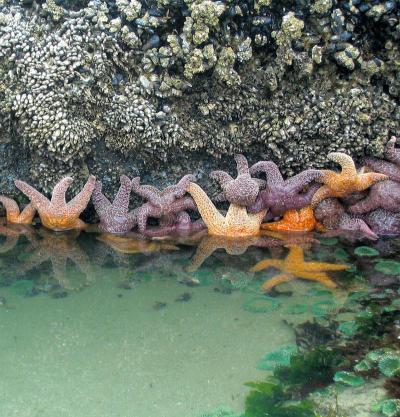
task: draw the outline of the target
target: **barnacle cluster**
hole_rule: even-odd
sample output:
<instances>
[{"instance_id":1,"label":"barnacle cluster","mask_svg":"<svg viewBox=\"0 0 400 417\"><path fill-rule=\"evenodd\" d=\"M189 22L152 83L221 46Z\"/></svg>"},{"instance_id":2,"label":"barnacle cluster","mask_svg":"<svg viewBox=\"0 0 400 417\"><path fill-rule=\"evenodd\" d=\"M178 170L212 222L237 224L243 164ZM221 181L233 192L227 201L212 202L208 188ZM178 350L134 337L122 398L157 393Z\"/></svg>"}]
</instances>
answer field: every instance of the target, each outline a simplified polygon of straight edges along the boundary
<instances>
[{"instance_id":1,"label":"barnacle cluster","mask_svg":"<svg viewBox=\"0 0 400 417\"><path fill-rule=\"evenodd\" d=\"M183 174L188 156L203 159L241 152L274 159L286 174L298 172L306 166L322 167L326 151L347 151L359 157L365 153L382 154L384 143L400 126L400 112L397 105L400 94L400 78L398 41L400 36L399 7L396 2L379 0L373 2L318 0L302 3L283 3L276 0L241 1L181 0L115 0L109 1L1 0L0 8L0 140L15 152L28 151L32 158L19 170L25 177L27 170L38 186L45 187L56 178L38 174L41 164L53 165L51 171L75 173L87 165L97 176L108 173L107 160L121 158L142 169L147 162L146 174L152 174L160 168L147 163L154 158L165 164L173 162L177 168L176 177Z\"/></svg>"}]
</instances>

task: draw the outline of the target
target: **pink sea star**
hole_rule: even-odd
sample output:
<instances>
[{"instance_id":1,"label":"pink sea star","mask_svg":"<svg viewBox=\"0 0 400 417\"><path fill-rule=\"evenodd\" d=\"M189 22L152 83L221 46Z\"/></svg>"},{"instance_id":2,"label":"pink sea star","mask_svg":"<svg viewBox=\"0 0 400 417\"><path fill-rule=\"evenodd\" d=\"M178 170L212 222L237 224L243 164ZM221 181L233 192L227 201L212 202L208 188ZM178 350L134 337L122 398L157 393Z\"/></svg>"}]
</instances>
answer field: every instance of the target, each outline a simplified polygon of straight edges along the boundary
<instances>
[{"instance_id":1,"label":"pink sea star","mask_svg":"<svg viewBox=\"0 0 400 417\"><path fill-rule=\"evenodd\" d=\"M112 204L102 192L102 186L101 182L97 181L92 195L92 200L96 211L100 218L99 229L106 232L113 233L124 233L128 232L136 225L137 221L135 212L129 212L129 203L131 190L134 182L138 184L140 182L138 177L131 181L125 174L120 177L120 187Z\"/></svg>"},{"instance_id":2,"label":"pink sea star","mask_svg":"<svg viewBox=\"0 0 400 417\"><path fill-rule=\"evenodd\" d=\"M248 206L254 203L258 195L260 188L265 185L265 181L255 178L251 178L251 177L247 160L243 155L239 154L240 155L235 155L235 159L237 166L238 175L236 179L233 179L229 174L224 171L213 171L209 176L217 181L218 181L223 191L220 195L217 196L216 201L224 201L226 200L231 203L241 206Z\"/></svg>"},{"instance_id":3,"label":"pink sea star","mask_svg":"<svg viewBox=\"0 0 400 417\"><path fill-rule=\"evenodd\" d=\"M140 196L148 201L136 210L138 226L140 233L145 234L148 218L151 217L160 219L160 225L163 227L173 225L176 221L176 214L186 210L196 210L196 206L192 198L188 197L184 197L190 184L195 178L191 175L186 175L175 185L170 186L161 191L155 187L148 185L139 185L139 181L133 185L133 191Z\"/></svg>"}]
</instances>

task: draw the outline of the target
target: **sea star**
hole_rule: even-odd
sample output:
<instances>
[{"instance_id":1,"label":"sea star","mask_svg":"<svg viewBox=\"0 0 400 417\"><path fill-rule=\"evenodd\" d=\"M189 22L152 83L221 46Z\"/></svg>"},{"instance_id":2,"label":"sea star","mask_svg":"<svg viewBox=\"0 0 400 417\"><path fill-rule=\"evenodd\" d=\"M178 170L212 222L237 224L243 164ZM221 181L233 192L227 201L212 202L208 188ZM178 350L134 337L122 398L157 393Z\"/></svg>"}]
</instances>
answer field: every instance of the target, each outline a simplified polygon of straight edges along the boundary
<instances>
[{"instance_id":1,"label":"sea star","mask_svg":"<svg viewBox=\"0 0 400 417\"><path fill-rule=\"evenodd\" d=\"M68 188L73 180L70 176L62 179L54 186L51 201L30 185L23 181L15 180L15 184L29 199L38 212L42 223L47 228L58 231L73 229L81 229L85 227L85 223L78 217L86 207L89 201L95 185L95 176L90 176L83 188L73 199L66 203L65 195Z\"/></svg>"},{"instance_id":2,"label":"sea star","mask_svg":"<svg viewBox=\"0 0 400 417\"><path fill-rule=\"evenodd\" d=\"M300 278L310 280L317 281L330 288L334 288L338 285L327 275L326 271L336 271L345 270L349 268L347 265L317 262L312 261L308 262L304 261L304 251L300 246L292 245L289 248L289 252L284 260L278 259L266 259L259 262L249 271L253 272L257 272L265 269L269 267L273 267L281 271L282 273L266 281L261 287L262 291L266 292L278 285L284 282L292 281L296 278Z\"/></svg>"},{"instance_id":3,"label":"sea star","mask_svg":"<svg viewBox=\"0 0 400 417\"><path fill-rule=\"evenodd\" d=\"M314 208L323 200L330 197L343 197L351 193L362 191L368 188L373 184L387 179L387 176L383 174L372 172L358 174L353 160L350 156L340 152L328 153L327 158L341 165L342 169L340 173L335 172L331 170L322 170L323 176L317 180L325 185L318 189L312 198L311 204Z\"/></svg>"},{"instance_id":4,"label":"sea star","mask_svg":"<svg viewBox=\"0 0 400 417\"><path fill-rule=\"evenodd\" d=\"M176 223L176 214L185 210L192 210L196 208L193 200L189 197L184 197L191 181L195 178L191 175L186 175L175 185L170 186L161 191L154 187L149 185L142 185L138 182L133 185L133 191L143 198L149 201L141 206L136 211L138 226L140 233L144 234L146 229L147 219L151 217L160 219L160 226L167 226Z\"/></svg>"},{"instance_id":5,"label":"sea star","mask_svg":"<svg viewBox=\"0 0 400 417\"><path fill-rule=\"evenodd\" d=\"M186 269L189 272L195 272L203 263L210 256L218 249L223 249L230 255L236 256L245 253L250 246L254 246L268 248L276 246L281 246L283 242L276 239L257 236L238 238L232 238L224 236L205 235L198 246L194 255Z\"/></svg>"},{"instance_id":6,"label":"sea star","mask_svg":"<svg viewBox=\"0 0 400 417\"><path fill-rule=\"evenodd\" d=\"M389 179L395 181L400 182L400 149L395 149L397 138L393 136L388 142L385 148L385 156L388 161L380 159L372 158L365 158L364 165L368 168L380 173L387 175Z\"/></svg>"},{"instance_id":7,"label":"sea star","mask_svg":"<svg viewBox=\"0 0 400 417\"><path fill-rule=\"evenodd\" d=\"M252 178L251 177L247 160L243 155L239 154L234 157L236 162L238 175L236 179L233 179L229 174L224 171L213 171L209 176L217 181L218 181L223 191L216 199L216 201L227 201L236 205L245 207L254 203L258 195L260 188L265 184L264 180Z\"/></svg>"},{"instance_id":8,"label":"sea star","mask_svg":"<svg viewBox=\"0 0 400 417\"><path fill-rule=\"evenodd\" d=\"M10 198L4 196L0 196L0 203L3 204L6 211L6 217L7 221L11 223L22 224L31 224L35 214L36 210L32 203L29 203L21 212L16 201Z\"/></svg>"},{"instance_id":9,"label":"sea star","mask_svg":"<svg viewBox=\"0 0 400 417\"><path fill-rule=\"evenodd\" d=\"M283 216L283 219L275 222L269 223L264 223L261 225L261 229L273 231L296 232L308 232L314 230L317 226L317 222L314 215L313 209L309 206L308 206L298 210L293 209L286 211Z\"/></svg>"},{"instance_id":10,"label":"sea star","mask_svg":"<svg viewBox=\"0 0 400 417\"><path fill-rule=\"evenodd\" d=\"M225 217L220 213L205 192L196 184L191 182L188 191L192 196L196 204L201 216L207 227L209 235L236 237L255 236L260 234L260 225L265 215L267 210L265 209L256 214L248 214L246 208L234 204L230 204L228 211Z\"/></svg>"},{"instance_id":11,"label":"sea star","mask_svg":"<svg viewBox=\"0 0 400 417\"><path fill-rule=\"evenodd\" d=\"M363 216L363 218L369 226L377 235L386 236L395 236L400 235L400 213L393 213L393 212L381 209L377 209Z\"/></svg>"},{"instance_id":12,"label":"sea star","mask_svg":"<svg viewBox=\"0 0 400 417\"><path fill-rule=\"evenodd\" d=\"M43 228L37 232L42 238L37 243L26 262L21 267L20 273L25 273L37 267L45 262L50 261L53 269L54 277L62 288L71 290L75 290L87 285L93 281L94 275L89 258L85 252L81 248L76 240L79 235L80 231L76 230L64 233L52 233ZM76 273L68 273L67 263L70 259L81 271L85 276L85 280L73 283L77 277Z\"/></svg>"},{"instance_id":13,"label":"sea star","mask_svg":"<svg viewBox=\"0 0 400 417\"><path fill-rule=\"evenodd\" d=\"M120 187L112 204L102 192L102 183L97 180L92 196L92 200L96 211L100 218L99 229L106 232L113 233L125 233L130 231L136 224L136 216L135 212L129 212L129 203L131 190L134 183L139 181L139 177L138 177L131 181L125 174L120 177Z\"/></svg>"},{"instance_id":14,"label":"sea star","mask_svg":"<svg viewBox=\"0 0 400 417\"><path fill-rule=\"evenodd\" d=\"M282 216L287 210L296 209L300 209L309 205L312 197L319 186L317 185L310 186L308 190L303 192L306 186L323 174L319 171L310 169L300 173L286 180L284 180L276 164L271 161L261 161L250 167L250 173L254 175L261 172L265 172L267 180L266 188L260 192L254 204L248 207L250 213L256 213L263 209L268 208L268 215L274 217Z\"/></svg>"},{"instance_id":15,"label":"sea star","mask_svg":"<svg viewBox=\"0 0 400 417\"><path fill-rule=\"evenodd\" d=\"M201 231L206 228L205 222L201 219L194 221L191 220L190 216L187 212L183 211L176 214L175 219L175 223L171 225L167 225L154 228L147 228L144 233L145 236L150 237L159 237L168 236L177 238L186 237Z\"/></svg>"},{"instance_id":16,"label":"sea star","mask_svg":"<svg viewBox=\"0 0 400 417\"><path fill-rule=\"evenodd\" d=\"M118 252L126 254L149 253L164 251L169 250L179 250L178 247L170 243L161 241L149 240L133 237L121 236L104 233L97 237L98 240L105 243Z\"/></svg>"},{"instance_id":17,"label":"sea star","mask_svg":"<svg viewBox=\"0 0 400 417\"><path fill-rule=\"evenodd\" d=\"M347 214L342 204L336 198L328 198L319 203L317 207L314 210L314 214L317 220L322 223L325 228L329 231L342 232L346 233L350 232L353 236L364 237L374 240L378 239L378 237L368 226L362 219L352 215Z\"/></svg>"},{"instance_id":18,"label":"sea star","mask_svg":"<svg viewBox=\"0 0 400 417\"><path fill-rule=\"evenodd\" d=\"M348 212L355 214L363 214L379 208L393 212L400 212L400 183L390 180L386 180L371 186L370 191L367 197L348 208Z\"/></svg>"}]
</instances>

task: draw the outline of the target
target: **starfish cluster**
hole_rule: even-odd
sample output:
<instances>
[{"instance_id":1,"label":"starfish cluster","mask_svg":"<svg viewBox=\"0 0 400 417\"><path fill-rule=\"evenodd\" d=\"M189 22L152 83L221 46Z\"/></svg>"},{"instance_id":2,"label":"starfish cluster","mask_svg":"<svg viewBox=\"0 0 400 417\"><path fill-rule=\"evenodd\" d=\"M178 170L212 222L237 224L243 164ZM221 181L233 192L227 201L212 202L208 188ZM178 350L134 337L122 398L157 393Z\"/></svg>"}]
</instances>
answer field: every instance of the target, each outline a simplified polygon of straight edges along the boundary
<instances>
[{"instance_id":1,"label":"starfish cluster","mask_svg":"<svg viewBox=\"0 0 400 417\"><path fill-rule=\"evenodd\" d=\"M99 218L98 230L110 234L127 234L137 229L139 239L171 236L175 237L190 236L204 229L208 230L208 235L229 238L259 237L268 232L309 232L313 230L363 236L374 240L380 235L400 234L400 149L396 149L396 137L388 142L385 152L385 159L366 158L362 167L358 170L350 156L340 152L329 153L327 158L341 166L341 171L309 169L287 179L283 177L277 165L271 161L260 161L251 166L243 155L236 155L237 178L224 171L214 171L209 175L221 186L221 192L213 201L196 182L194 175L186 175L177 183L160 190L153 186L141 184L140 177L131 179L124 175L120 176L120 187L112 202L102 193L102 184L91 175L80 192L67 203L66 193L73 180L70 176L63 178L55 185L50 199L24 181L15 180L15 184L31 201L21 212L16 201L0 195L0 202L4 205L7 223L30 225L37 211L43 226L56 231L75 229L87 229L88 225L79 217L91 199ZM132 192L144 201L138 208L130 208L130 199ZM221 212L214 204L226 201L228 205L227 212ZM200 218L194 221L189 212L198 212Z\"/></svg>"}]
</instances>

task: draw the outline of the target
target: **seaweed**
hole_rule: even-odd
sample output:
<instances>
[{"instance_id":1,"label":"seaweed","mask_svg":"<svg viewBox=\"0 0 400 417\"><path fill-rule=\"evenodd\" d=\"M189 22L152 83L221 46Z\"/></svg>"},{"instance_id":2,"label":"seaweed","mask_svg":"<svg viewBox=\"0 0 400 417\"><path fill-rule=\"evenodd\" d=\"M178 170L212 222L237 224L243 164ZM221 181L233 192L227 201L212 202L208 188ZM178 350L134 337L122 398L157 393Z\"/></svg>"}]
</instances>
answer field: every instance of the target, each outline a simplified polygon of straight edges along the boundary
<instances>
[{"instance_id":1,"label":"seaweed","mask_svg":"<svg viewBox=\"0 0 400 417\"><path fill-rule=\"evenodd\" d=\"M295 387L297 392L301 392L303 396L315 390L315 389L324 387L331 382L336 369L343 364L343 356L339 353L324 346L319 346L306 353L300 353L292 355L289 366L280 366L275 369L274 373L274 377L279 381L286 386Z\"/></svg>"},{"instance_id":2,"label":"seaweed","mask_svg":"<svg viewBox=\"0 0 400 417\"><path fill-rule=\"evenodd\" d=\"M280 417L316 417L317 415L314 410L314 404L310 401L303 400L295 402L291 401L291 395L286 392L281 386L270 382L249 382L244 384L252 388L246 399L245 406L245 417L263 417L267 416Z\"/></svg>"}]
</instances>

